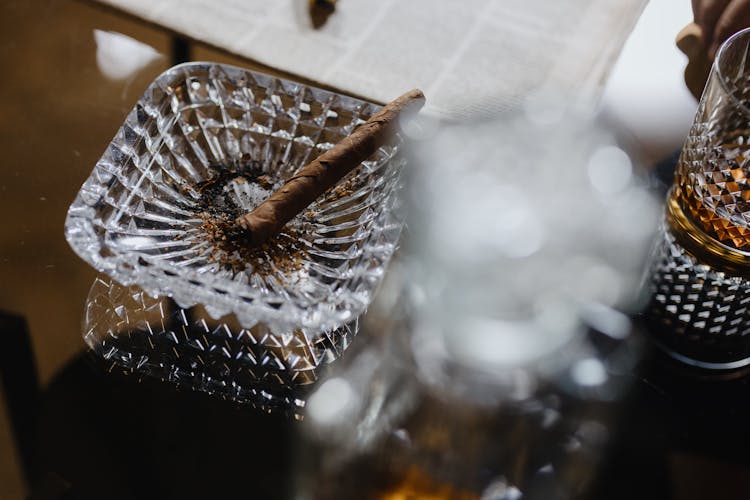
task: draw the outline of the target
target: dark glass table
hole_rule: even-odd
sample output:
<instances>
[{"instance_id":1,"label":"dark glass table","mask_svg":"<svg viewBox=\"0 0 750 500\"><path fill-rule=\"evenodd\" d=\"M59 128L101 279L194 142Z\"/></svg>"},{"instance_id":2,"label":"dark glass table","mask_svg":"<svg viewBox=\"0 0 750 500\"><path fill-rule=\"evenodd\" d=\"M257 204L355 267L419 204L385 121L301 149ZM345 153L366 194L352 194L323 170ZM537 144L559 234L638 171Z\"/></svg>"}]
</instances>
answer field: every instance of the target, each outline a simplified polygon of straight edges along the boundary
<instances>
[{"instance_id":1,"label":"dark glass table","mask_svg":"<svg viewBox=\"0 0 750 500\"><path fill-rule=\"evenodd\" d=\"M300 432L300 423L280 416L264 414L240 405L150 379L143 379L114 372L103 374L103 364L86 353L70 361L35 400L15 397L13 409L24 414L15 427L21 435L26 472L35 499L154 498L291 498L299 477L300 457L319 452ZM631 374L632 386L620 406L611 440L603 456L595 481L585 499L653 499L746 498L750 467L747 452L750 436L746 423L750 414L750 375L741 372L719 375L700 372L680 365L656 350L648 349L639 368ZM377 474L381 483L400 480L399 474L376 472L376 463L368 475L363 473L366 464L352 465L352 472L363 476L358 480L364 499L378 490L372 481Z\"/></svg>"},{"instance_id":2,"label":"dark glass table","mask_svg":"<svg viewBox=\"0 0 750 500\"><path fill-rule=\"evenodd\" d=\"M64 0L0 2L0 110L0 148L4 156L0 172L0 211L4 228L0 235L0 395L5 407L0 419L0 498L66 499L195 498L291 498L302 457L308 460L319 452L301 436L299 423L153 380L106 372L102 365L85 353L79 330L83 303L95 273L71 252L61 232L67 207L108 141L146 85L174 62L188 59L220 61L274 71L202 46L86 2ZM750 442L750 375L741 371L718 376L688 369L647 347L641 365L629 375L632 388L621 403L613 434L588 497L598 499L654 499L747 498L750 487L750 465L746 451ZM96 59L114 54L97 41L96 32L120 32L153 49L158 56L115 79L105 75ZM361 480L363 499L368 497L366 485L390 480L364 463L352 470L355 482Z\"/></svg>"}]
</instances>

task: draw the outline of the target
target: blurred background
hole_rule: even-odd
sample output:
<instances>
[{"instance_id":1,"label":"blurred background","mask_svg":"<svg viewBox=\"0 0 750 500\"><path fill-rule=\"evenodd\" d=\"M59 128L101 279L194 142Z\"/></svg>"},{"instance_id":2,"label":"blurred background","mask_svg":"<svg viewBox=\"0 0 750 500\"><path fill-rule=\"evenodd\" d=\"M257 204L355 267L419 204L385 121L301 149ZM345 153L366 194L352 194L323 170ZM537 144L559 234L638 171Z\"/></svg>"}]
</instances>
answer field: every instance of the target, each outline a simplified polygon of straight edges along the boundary
<instances>
[{"instance_id":1,"label":"blurred background","mask_svg":"<svg viewBox=\"0 0 750 500\"><path fill-rule=\"evenodd\" d=\"M611 118L617 129L630 138L632 152L640 156L644 165L653 165L672 154L682 146L694 115L697 103L684 84L683 73L687 59L676 47L674 41L678 32L693 19L689 0L664 0L649 2L614 67L606 86L602 101L602 110L605 116Z\"/></svg>"},{"instance_id":2,"label":"blurred background","mask_svg":"<svg viewBox=\"0 0 750 500\"><path fill-rule=\"evenodd\" d=\"M171 65L174 41L170 33L86 1L58 0L0 1L0 149L3 153L0 174L0 212L3 226L0 235L0 310L25 317L30 331L41 384L47 384L69 359L84 348L80 333L83 303L96 272L74 255L63 238L63 225L68 205L135 101L152 79ZM660 0L649 3L612 73L602 100L602 110L645 165L653 165L681 148L697 104L681 81L685 58L674 45L674 36L692 17L689 0ZM22 480L4 409L0 407L0 499L23 498ZM193 43L190 56L193 60L211 60L264 70L260 66L206 46Z\"/></svg>"}]
</instances>

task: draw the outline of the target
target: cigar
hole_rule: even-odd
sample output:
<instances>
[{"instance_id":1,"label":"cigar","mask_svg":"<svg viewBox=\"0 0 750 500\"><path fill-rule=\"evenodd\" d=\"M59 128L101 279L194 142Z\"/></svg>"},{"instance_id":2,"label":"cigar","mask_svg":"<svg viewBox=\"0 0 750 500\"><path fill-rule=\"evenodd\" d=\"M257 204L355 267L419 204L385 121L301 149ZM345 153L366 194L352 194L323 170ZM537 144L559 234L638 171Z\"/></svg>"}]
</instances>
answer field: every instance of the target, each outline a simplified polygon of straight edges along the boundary
<instances>
[{"instance_id":1,"label":"cigar","mask_svg":"<svg viewBox=\"0 0 750 500\"><path fill-rule=\"evenodd\" d=\"M415 113L424 105L425 98L421 90L415 89L404 94L386 105L350 135L303 167L279 189L252 211L237 218L235 224L244 231L245 240L252 246L260 245L281 230L283 226L339 181L348 173L373 154L393 136L398 126L398 118L402 112Z\"/></svg>"}]
</instances>

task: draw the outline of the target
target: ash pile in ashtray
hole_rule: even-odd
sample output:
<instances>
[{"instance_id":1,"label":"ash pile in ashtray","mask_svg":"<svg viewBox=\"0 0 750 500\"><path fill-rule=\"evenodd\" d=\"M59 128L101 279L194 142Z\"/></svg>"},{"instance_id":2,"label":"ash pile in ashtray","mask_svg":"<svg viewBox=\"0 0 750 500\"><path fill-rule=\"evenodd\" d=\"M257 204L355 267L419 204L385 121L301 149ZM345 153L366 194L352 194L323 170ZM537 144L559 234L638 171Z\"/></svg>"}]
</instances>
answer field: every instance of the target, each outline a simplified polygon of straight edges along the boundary
<instances>
[{"instance_id":1,"label":"ash pile in ashtray","mask_svg":"<svg viewBox=\"0 0 750 500\"><path fill-rule=\"evenodd\" d=\"M199 228L199 237L204 238L211 244L209 261L219 263L224 269L237 273L246 271L266 276L274 274L290 274L302 268L306 252L299 228L294 224L290 224L281 232L259 247L250 245L245 234L234 222L240 216L250 211L271 195L282 183L263 172L258 161L250 161L231 168L217 167L215 176L198 184L195 189L201 194L198 204L198 215L203 221Z\"/></svg>"}]
</instances>

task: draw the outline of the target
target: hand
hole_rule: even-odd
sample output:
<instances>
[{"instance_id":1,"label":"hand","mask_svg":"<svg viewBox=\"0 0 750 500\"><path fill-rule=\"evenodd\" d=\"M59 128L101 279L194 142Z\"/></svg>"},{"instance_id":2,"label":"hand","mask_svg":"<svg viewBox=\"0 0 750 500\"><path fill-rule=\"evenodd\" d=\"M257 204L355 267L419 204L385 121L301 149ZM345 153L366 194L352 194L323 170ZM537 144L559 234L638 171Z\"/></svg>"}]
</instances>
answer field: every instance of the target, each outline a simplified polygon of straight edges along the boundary
<instances>
[{"instance_id":1,"label":"hand","mask_svg":"<svg viewBox=\"0 0 750 500\"><path fill-rule=\"evenodd\" d=\"M708 50L708 59L713 60L720 45L733 34L742 29L750 26L750 0L692 0L692 5L695 23L701 27L703 35L703 41Z\"/></svg>"}]
</instances>

